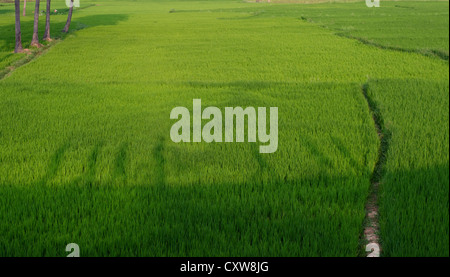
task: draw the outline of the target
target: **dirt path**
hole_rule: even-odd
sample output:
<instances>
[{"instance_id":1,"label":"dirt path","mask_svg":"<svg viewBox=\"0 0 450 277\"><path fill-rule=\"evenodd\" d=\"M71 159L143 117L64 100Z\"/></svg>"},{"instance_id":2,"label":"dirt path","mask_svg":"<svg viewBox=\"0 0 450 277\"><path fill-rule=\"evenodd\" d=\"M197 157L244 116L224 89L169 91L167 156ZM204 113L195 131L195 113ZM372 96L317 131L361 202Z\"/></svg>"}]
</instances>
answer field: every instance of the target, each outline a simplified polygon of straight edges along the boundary
<instances>
[{"instance_id":1,"label":"dirt path","mask_svg":"<svg viewBox=\"0 0 450 277\"><path fill-rule=\"evenodd\" d=\"M375 102L368 95L369 86L367 82L362 88L362 92L368 104L373 119L380 143L377 160L371 179L370 193L365 207L366 213L366 217L364 227L365 250L367 254L367 257L379 257L382 251L380 244L379 233L378 193L383 174L384 166L386 159L386 154L389 147L390 135L389 131L385 129L383 119Z\"/></svg>"}]
</instances>

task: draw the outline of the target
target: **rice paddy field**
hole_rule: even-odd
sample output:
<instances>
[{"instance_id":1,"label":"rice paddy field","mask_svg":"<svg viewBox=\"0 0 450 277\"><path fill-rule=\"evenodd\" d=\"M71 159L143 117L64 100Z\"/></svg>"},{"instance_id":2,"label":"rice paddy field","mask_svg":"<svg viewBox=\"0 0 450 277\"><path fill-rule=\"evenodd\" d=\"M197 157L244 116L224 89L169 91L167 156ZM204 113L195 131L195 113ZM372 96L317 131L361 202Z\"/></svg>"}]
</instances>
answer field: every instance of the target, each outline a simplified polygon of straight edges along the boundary
<instances>
[{"instance_id":1,"label":"rice paddy field","mask_svg":"<svg viewBox=\"0 0 450 277\"><path fill-rule=\"evenodd\" d=\"M0 256L66 256L65 245L73 242L79 244L81 256L301 256L364 256L365 207L374 183L378 185L379 233L382 256L449 256L449 1L381 1L381 8L367 8L365 2L277 1L257 3L237 0L197 1L129 0L84 1L74 10L70 33L60 33L67 18L65 2L52 0L52 8L61 11L51 16L51 35L56 40L33 54L14 54L14 3L0 1ZM278 107L278 150L271 154L259 154L259 143L174 143L170 137L170 111L181 105L192 111L193 99L201 99L203 107ZM32 34L34 2L28 1L27 16L21 18L23 46L28 49ZM40 37L44 31L45 15L40 17Z\"/></svg>"}]
</instances>

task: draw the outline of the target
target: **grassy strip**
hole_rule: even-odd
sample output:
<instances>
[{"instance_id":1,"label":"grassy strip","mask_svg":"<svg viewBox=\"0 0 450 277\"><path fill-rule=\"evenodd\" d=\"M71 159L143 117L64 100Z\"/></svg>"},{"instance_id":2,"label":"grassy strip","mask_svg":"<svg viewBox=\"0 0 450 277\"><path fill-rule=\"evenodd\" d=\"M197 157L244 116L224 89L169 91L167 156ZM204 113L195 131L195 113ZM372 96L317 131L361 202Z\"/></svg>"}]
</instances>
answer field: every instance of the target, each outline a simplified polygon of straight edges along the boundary
<instances>
[{"instance_id":1,"label":"grassy strip","mask_svg":"<svg viewBox=\"0 0 450 277\"><path fill-rule=\"evenodd\" d=\"M45 54L50 48L62 40L58 39L54 39L50 42L45 44L41 47L32 49L21 58L17 60L10 65L0 71L0 80L1 80L7 77L15 70L21 66L22 66L30 62L40 56Z\"/></svg>"}]
</instances>

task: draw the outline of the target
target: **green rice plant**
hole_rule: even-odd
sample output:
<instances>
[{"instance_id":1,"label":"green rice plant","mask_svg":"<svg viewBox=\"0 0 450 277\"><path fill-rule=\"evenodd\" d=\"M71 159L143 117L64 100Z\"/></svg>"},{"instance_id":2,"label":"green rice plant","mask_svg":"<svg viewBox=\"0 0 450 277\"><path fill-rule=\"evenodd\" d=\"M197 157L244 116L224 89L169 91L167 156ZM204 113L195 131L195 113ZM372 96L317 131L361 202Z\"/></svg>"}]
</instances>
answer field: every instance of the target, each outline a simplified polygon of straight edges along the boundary
<instances>
[{"instance_id":1,"label":"green rice plant","mask_svg":"<svg viewBox=\"0 0 450 277\"><path fill-rule=\"evenodd\" d=\"M448 103L448 62L414 52L403 52L380 48L337 35L335 31L301 20L301 16L316 9L353 9L355 4L300 5L248 3L236 1L104 1L85 9L75 10L72 25L75 31L64 37L44 54L17 68L0 81L0 243L0 256L66 256L65 246L72 242L79 244L82 256L355 256L361 253L360 239L365 215L364 208L380 144L368 104L361 87L368 83L368 94L377 104L392 135L386 163L381 205L383 249L386 255L448 255L448 247L438 247L448 229L448 189L441 187L449 177L442 172L448 164L448 155L441 154L448 146L448 134L442 124L448 122L443 105ZM178 105L192 109L192 99L202 99L202 105L219 107L279 107L279 147L274 154L260 154L256 143L175 143L170 140L170 111ZM12 14L0 12L0 50L8 54L13 48ZM391 184L406 175L417 182L408 191L395 189ZM418 203L412 213L420 215L416 220L396 211L403 203L406 209ZM62 28L65 17L56 15L52 19L52 30ZM427 189L421 186L417 173L430 177ZM431 122L427 135L416 137L425 122ZM417 242L407 245L402 240L407 230ZM401 157L407 165L420 157L418 165L396 167ZM422 210L428 195L432 195L435 203ZM25 20L23 39L33 26ZM427 243L418 236L424 230L428 230ZM419 140L424 142L424 148L417 149ZM418 196L413 200L407 199L412 192ZM421 119L416 123L407 120L417 117ZM395 104L396 97L406 98ZM9 10L6 3L0 10Z\"/></svg>"},{"instance_id":2,"label":"green rice plant","mask_svg":"<svg viewBox=\"0 0 450 277\"><path fill-rule=\"evenodd\" d=\"M381 221L381 233L383 241L384 252L385 256L448 256L449 250L449 136L449 89L448 81L414 80L401 81L388 79L369 81L369 94L379 105L380 113L383 114L385 131L391 134L385 169L385 174L382 180L380 209Z\"/></svg>"}]
</instances>

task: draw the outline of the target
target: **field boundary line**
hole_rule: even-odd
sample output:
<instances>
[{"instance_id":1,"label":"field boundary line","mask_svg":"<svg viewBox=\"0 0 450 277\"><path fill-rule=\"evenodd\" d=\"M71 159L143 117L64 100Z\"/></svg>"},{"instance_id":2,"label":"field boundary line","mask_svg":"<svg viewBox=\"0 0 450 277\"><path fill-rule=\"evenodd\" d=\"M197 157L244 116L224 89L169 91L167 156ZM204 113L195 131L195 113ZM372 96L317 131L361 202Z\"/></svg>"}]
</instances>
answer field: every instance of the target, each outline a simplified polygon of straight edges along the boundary
<instances>
[{"instance_id":1,"label":"field boundary line","mask_svg":"<svg viewBox=\"0 0 450 277\"><path fill-rule=\"evenodd\" d=\"M395 51L407 53L413 53L422 55L426 57L434 58L438 58L444 61L449 62L449 54L439 50L433 49L408 49L400 47L391 46L380 44L382 43L377 43L361 37L358 37L342 32L342 29L334 29L327 26L314 21L312 19L302 16L301 15L300 19L305 22L315 24L320 27L326 29L333 31L334 35L345 38L355 40L361 43L366 45L375 47L379 49Z\"/></svg>"},{"instance_id":2,"label":"field boundary line","mask_svg":"<svg viewBox=\"0 0 450 277\"><path fill-rule=\"evenodd\" d=\"M33 50L27 50L23 53L26 53L26 56L23 57L14 62L10 65L0 70L0 81L8 77L17 69L31 62L40 56L48 52L52 46L53 46L59 43L63 39L52 39L52 40L49 44L42 46L44 47L37 48Z\"/></svg>"},{"instance_id":3,"label":"field boundary line","mask_svg":"<svg viewBox=\"0 0 450 277\"><path fill-rule=\"evenodd\" d=\"M16 69L29 63L40 56L45 54L52 47L65 39L67 35L72 34L77 31L86 28L83 26L79 26L81 27L76 27L69 31L69 34L64 35L55 37L52 37L52 40L48 44L44 44L42 47L30 49L24 49L25 56L11 63L10 65L0 69L0 81L10 76ZM80 10L89 8L94 6L98 6L98 4L92 4L82 7L75 9ZM14 54L13 52L10 53Z\"/></svg>"},{"instance_id":4,"label":"field boundary line","mask_svg":"<svg viewBox=\"0 0 450 277\"><path fill-rule=\"evenodd\" d=\"M373 99L368 95L369 87L369 83L362 84L362 93L368 105L380 143L379 145L377 159L370 181L370 190L365 207L365 211L366 215L364 223L364 238L365 250L368 257L379 257L382 251L380 244L379 229L379 212L378 199L379 187L381 183L384 172L384 166L386 162L386 156L389 146L391 135L389 131L385 128L383 118L377 105Z\"/></svg>"},{"instance_id":5,"label":"field boundary line","mask_svg":"<svg viewBox=\"0 0 450 277\"><path fill-rule=\"evenodd\" d=\"M409 53L414 53L422 55L427 57L431 57L438 58L445 61L449 62L449 54L445 53L442 51L437 50L433 49L417 49L419 50L402 48L401 47L389 46L374 42L371 41L360 37L357 37L343 33L334 33L338 36L350 39L353 39L358 41L366 45L372 46L383 50L389 50L402 52Z\"/></svg>"}]
</instances>

